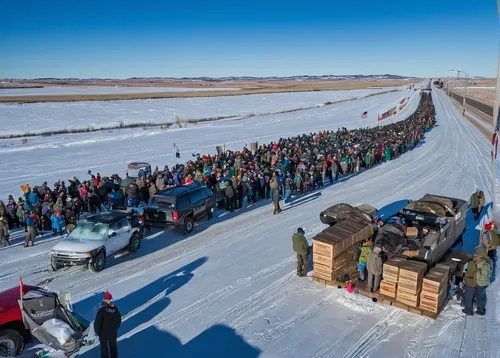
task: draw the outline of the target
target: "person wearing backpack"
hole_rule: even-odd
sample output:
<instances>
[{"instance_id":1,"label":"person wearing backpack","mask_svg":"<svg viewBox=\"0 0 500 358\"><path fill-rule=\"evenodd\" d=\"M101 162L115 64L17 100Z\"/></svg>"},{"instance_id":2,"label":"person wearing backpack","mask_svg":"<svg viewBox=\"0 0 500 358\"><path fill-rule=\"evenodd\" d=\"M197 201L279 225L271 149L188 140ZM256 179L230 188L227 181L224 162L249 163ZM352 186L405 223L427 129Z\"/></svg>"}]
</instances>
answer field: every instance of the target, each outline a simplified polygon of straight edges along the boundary
<instances>
[{"instance_id":1,"label":"person wearing backpack","mask_svg":"<svg viewBox=\"0 0 500 358\"><path fill-rule=\"evenodd\" d=\"M466 272L464 276L464 298L465 308L461 311L467 315L473 315L473 305L474 297L476 300L477 308L476 313L481 316L485 314L486 296L486 288L489 286L491 278L493 266L492 260L488 257L486 249L482 247L476 247L473 259L468 262Z\"/></svg>"}]
</instances>

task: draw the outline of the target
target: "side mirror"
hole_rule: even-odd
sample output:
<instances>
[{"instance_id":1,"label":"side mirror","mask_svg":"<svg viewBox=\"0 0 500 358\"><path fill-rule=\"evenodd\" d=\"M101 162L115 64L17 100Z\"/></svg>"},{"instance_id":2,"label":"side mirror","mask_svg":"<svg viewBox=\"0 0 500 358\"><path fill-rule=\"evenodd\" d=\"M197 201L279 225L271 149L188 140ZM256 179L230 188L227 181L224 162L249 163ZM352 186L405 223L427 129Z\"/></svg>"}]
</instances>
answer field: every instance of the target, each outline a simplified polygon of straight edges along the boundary
<instances>
[{"instance_id":1,"label":"side mirror","mask_svg":"<svg viewBox=\"0 0 500 358\"><path fill-rule=\"evenodd\" d=\"M115 232L111 232L113 233L109 234L109 238L117 236L117 233Z\"/></svg>"}]
</instances>

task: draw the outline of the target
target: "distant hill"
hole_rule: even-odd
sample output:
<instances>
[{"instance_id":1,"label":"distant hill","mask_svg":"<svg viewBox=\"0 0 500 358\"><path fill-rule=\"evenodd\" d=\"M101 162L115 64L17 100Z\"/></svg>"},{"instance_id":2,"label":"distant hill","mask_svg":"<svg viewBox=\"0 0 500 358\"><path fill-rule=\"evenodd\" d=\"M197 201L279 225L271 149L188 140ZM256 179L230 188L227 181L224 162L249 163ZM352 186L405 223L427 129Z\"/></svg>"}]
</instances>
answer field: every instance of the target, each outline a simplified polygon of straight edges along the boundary
<instances>
[{"instance_id":1,"label":"distant hill","mask_svg":"<svg viewBox=\"0 0 500 358\"><path fill-rule=\"evenodd\" d=\"M49 77L45 78L23 79L4 79L4 81L44 81L42 82L59 81L75 82L82 81L119 81L123 82L130 81L175 81L210 82L225 82L248 81L283 81L287 80L304 81L311 81L326 80L330 81L335 80L388 80L413 79L416 77L389 74L369 75L355 74L353 75L304 75L280 77L278 76L265 77L243 76L213 77L134 77L123 79L99 78L53 78Z\"/></svg>"}]
</instances>

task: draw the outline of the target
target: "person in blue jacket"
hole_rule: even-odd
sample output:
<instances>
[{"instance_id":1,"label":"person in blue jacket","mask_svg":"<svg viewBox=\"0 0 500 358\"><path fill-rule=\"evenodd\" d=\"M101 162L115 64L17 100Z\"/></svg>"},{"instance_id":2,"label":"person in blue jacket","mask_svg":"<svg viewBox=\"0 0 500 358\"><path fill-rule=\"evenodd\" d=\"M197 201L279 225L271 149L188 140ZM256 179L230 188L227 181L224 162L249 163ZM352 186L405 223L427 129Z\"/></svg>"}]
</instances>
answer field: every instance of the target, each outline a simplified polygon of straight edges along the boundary
<instances>
[{"instance_id":1,"label":"person in blue jacket","mask_svg":"<svg viewBox=\"0 0 500 358\"><path fill-rule=\"evenodd\" d=\"M51 218L52 224L53 233L56 234L62 235L63 233L64 220L63 219L59 210L55 210L55 211Z\"/></svg>"},{"instance_id":2,"label":"person in blue jacket","mask_svg":"<svg viewBox=\"0 0 500 358\"><path fill-rule=\"evenodd\" d=\"M29 193L29 201L31 205L37 205L39 203L39 199L36 186L35 186L33 190Z\"/></svg>"}]
</instances>

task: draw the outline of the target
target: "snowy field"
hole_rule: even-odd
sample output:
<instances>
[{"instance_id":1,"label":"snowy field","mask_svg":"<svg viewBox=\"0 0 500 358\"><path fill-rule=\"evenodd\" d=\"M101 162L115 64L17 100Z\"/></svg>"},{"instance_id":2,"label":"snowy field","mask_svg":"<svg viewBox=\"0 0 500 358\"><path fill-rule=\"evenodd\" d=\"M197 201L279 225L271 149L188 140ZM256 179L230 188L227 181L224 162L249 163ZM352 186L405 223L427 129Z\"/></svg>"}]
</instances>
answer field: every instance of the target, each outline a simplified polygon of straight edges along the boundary
<instances>
[{"instance_id":1,"label":"snowy field","mask_svg":"<svg viewBox=\"0 0 500 358\"><path fill-rule=\"evenodd\" d=\"M110 86L48 86L41 88L0 88L0 96L27 96L50 95L67 95L90 94L124 94L131 93L135 94L140 93L171 92L209 91L215 91L238 90L237 88L193 88L171 87L132 87Z\"/></svg>"},{"instance_id":2,"label":"snowy field","mask_svg":"<svg viewBox=\"0 0 500 358\"><path fill-rule=\"evenodd\" d=\"M276 115L258 116L242 120L226 120L194 125L180 129L126 129L92 133L72 134L45 137L41 136L28 138L28 142L23 145L20 138L0 140L0 172L4 173L0 178L0 198L6 198L10 193L17 197L19 186L28 183L33 185L48 181L51 185L58 180L66 180L75 175L82 180L88 178L88 170L110 175L115 172L124 177L128 163L135 161L148 161L153 167L157 165L161 168L175 163L174 142L181 152L181 160L186 161L192 158L191 153L216 153L216 145L225 144L228 149L242 149L245 144L254 141L265 144L284 136L288 136L328 129L336 129L340 127L357 128L377 125L377 114L386 110L405 96L411 96L409 104L401 113L385 121L393 121L404 118L417 108L420 95L419 91L406 91L394 92L330 106L319 107L314 109ZM369 118L363 120L360 116L366 109Z\"/></svg>"},{"instance_id":3,"label":"snowy field","mask_svg":"<svg viewBox=\"0 0 500 358\"><path fill-rule=\"evenodd\" d=\"M70 102L57 102L25 104L0 104L0 135L34 133L40 133L67 128L72 129L98 128L137 123L161 123L174 122L175 114L183 119L198 119L273 113L302 108L307 108L321 105L325 103L362 97L373 94L392 90L397 88L379 88L373 89L307 92L265 94L222 97L188 98L155 99L149 100ZM403 87L397 87L402 90L393 94L394 100L400 100L408 90L402 91Z\"/></svg>"},{"instance_id":4,"label":"snowy field","mask_svg":"<svg viewBox=\"0 0 500 358\"><path fill-rule=\"evenodd\" d=\"M240 358L263 357L345 357L499 357L500 313L498 279L488 289L487 315L465 318L456 302L449 305L435 321L372 302L367 298L329 287L322 287L308 279L295 276L295 256L292 250L291 236L298 226L304 227L309 239L324 228L317 215L325 208L339 202L347 202L353 205L364 203L379 207L404 198L417 198L428 192L467 199L476 186L484 190L489 202L490 192L490 144L460 113L442 91L432 91L439 125L427 133L423 144L399 158L296 200L278 216L273 216L270 203L258 203L245 210L229 214L217 211L213 222L200 224L187 238L176 231L156 232L146 237L140 251L109 261L105 270L97 274L74 268L53 273L48 270L50 251L59 238L47 239L30 249L15 246L0 251L0 288L15 287L21 274L25 283L34 284L50 277L50 289L71 292L78 312L93 320L105 289L112 293L123 317L119 340L120 357L236 357ZM373 113L388 105L392 97L388 94L329 107L283 115L261 117L240 121L231 121L167 132L145 131L136 135L122 131L109 135L63 138L38 138L30 147L2 149L2 180L0 192L4 196L24 180L38 182L86 172L89 168L121 172L128 160L147 159L159 164L172 161L172 140L181 145L184 160L191 149L209 151L225 137L229 146L239 148L243 142L259 139L263 142L294 134L342 126L355 127L374 122ZM470 219L464 241L473 243L478 238L478 233ZM417 107L418 93L401 114L406 116ZM98 347L82 352L81 358L99 357ZM364 123L358 116L366 109L373 116ZM58 142L58 147L52 149L50 141Z\"/></svg>"}]
</instances>

